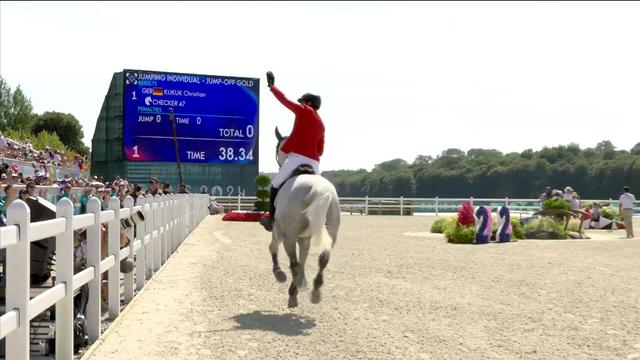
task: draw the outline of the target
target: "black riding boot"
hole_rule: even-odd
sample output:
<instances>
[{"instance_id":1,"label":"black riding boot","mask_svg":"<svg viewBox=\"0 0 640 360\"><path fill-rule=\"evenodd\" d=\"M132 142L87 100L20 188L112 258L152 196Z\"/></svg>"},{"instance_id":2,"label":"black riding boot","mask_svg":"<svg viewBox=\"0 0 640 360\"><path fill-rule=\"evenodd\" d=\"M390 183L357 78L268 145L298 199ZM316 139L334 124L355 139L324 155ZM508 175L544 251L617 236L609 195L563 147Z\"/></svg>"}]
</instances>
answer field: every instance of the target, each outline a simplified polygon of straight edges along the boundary
<instances>
[{"instance_id":1,"label":"black riding boot","mask_svg":"<svg viewBox=\"0 0 640 360\"><path fill-rule=\"evenodd\" d=\"M269 218L267 219L262 218L261 217L260 222L267 231L272 231L275 218L275 202L278 192L279 189L272 186L270 190L269 209Z\"/></svg>"}]
</instances>

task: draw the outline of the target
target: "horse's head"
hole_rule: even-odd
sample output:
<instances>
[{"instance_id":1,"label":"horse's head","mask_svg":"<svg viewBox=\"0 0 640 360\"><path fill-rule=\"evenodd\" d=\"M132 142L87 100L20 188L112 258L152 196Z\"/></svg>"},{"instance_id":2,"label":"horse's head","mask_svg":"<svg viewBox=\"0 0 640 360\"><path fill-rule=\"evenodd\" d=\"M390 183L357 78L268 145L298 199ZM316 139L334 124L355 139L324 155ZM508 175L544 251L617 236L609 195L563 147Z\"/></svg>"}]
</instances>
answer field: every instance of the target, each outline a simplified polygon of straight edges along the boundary
<instances>
[{"instance_id":1,"label":"horse's head","mask_svg":"<svg viewBox=\"0 0 640 360\"><path fill-rule=\"evenodd\" d=\"M284 162L286 159L287 154L281 151L281 149L284 144L289 137L290 136L282 136L277 127L277 125L275 129L275 134L278 141L278 142L276 146L276 159L280 167L284 164Z\"/></svg>"}]
</instances>

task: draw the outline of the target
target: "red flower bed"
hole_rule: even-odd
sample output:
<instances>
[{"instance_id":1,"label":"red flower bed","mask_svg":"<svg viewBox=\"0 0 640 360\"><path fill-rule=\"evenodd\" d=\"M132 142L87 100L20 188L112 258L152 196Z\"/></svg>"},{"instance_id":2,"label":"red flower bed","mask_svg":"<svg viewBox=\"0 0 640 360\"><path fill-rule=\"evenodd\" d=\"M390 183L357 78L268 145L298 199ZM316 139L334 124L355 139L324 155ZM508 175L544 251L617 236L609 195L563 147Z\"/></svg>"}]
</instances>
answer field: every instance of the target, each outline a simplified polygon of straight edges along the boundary
<instances>
[{"instance_id":1,"label":"red flower bed","mask_svg":"<svg viewBox=\"0 0 640 360\"><path fill-rule=\"evenodd\" d=\"M224 221L237 221L254 222L258 222L260 218L265 217L263 218L268 218L269 216L268 212L262 213L264 212L244 212L232 211L232 212L225 214L222 219Z\"/></svg>"}]
</instances>

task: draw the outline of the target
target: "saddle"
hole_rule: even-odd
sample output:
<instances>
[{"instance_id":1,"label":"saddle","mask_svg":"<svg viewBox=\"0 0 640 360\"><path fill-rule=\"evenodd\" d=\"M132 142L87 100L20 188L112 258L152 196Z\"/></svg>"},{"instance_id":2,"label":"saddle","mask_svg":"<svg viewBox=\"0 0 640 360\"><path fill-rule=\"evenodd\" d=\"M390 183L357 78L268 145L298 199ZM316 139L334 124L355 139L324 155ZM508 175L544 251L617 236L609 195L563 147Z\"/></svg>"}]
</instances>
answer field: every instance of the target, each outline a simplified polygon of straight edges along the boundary
<instances>
[{"instance_id":1,"label":"saddle","mask_svg":"<svg viewBox=\"0 0 640 360\"><path fill-rule=\"evenodd\" d=\"M304 164L299 166L289 175L289 176L285 181L285 182L291 179L300 175L314 175L316 174L312 166Z\"/></svg>"}]
</instances>

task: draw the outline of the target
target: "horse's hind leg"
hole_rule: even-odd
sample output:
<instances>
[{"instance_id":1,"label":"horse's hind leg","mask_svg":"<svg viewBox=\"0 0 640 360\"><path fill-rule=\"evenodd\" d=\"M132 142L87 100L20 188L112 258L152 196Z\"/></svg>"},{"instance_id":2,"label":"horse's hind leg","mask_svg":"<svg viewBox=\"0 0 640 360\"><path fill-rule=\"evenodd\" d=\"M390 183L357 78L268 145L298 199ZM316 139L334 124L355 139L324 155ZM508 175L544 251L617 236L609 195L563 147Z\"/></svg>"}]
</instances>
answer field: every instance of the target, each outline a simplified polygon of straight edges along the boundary
<instances>
[{"instance_id":1,"label":"horse's hind leg","mask_svg":"<svg viewBox=\"0 0 640 360\"><path fill-rule=\"evenodd\" d=\"M318 304L321 300L321 295L320 288L323 284L323 270L327 265L329 261L330 257L330 250L325 250L320 253L319 259L319 270L317 275L314 281L314 286L313 290L311 294L311 302L314 304Z\"/></svg>"},{"instance_id":2,"label":"horse's hind leg","mask_svg":"<svg viewBox=\"0 0 640 360\"><path fill-rule=\"evenodd\" d=\"M302 237L298 239L299 251L299 261L300 267L299 265L300 270L298 276L296 284L299 289L305 289L307 286L306 282L305 269L306 260L307 260L310 248L311 242L311 237Z\"/></svg>"},{"instance_id":3,"label":"horse's hind leg","mask_svg":"<svg viewBox=\"0 0 640 360\"><path fill-rule=\"evenodd\" d=\"M273 265L273 273L275 277L278 282L282 283L286 282L287 278L286 274L280 267L278 259L278 254L280 242L276 236L275 232L272 232L272 239L271 243L269 247L272 259Z\"/></svg>"},{"instance_id":4,"label":"horse's hind leg","mask_svg":"<svg viewBox=\"0 0 640 360\"><path fill-rule=\"evenodd\" d=\"M300 265L297 260L296 247L296 241L293 239L285 239L283 242L286 252L290 260L290 266L292 277L292 281L289 290L289 294L288 307L293 308L298 306L297 295L298 294L297 279L299 273Z\"/></svg>"}]
</instances>

